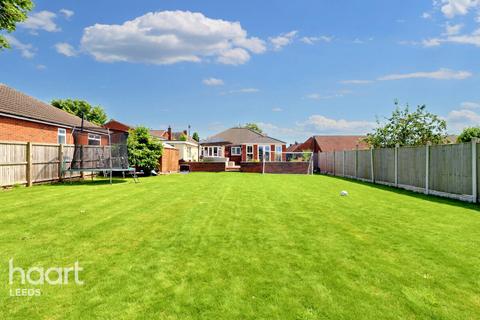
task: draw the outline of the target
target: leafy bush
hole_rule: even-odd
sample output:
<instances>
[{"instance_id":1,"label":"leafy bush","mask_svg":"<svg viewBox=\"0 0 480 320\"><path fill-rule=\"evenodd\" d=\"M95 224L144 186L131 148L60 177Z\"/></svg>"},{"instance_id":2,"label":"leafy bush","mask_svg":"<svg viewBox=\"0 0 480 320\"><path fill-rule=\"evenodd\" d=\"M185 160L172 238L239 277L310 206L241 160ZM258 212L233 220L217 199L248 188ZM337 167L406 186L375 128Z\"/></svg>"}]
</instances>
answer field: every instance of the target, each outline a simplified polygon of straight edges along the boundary
<instances>
[{"instance_id":1,"label":"leafy bush","mask_svg":"<svg viewBox=\"0 0 480 320\"><path fill-rule=\"evenodd\" d=\"M159 159L163 153L163 146L161 142L153 137L151 135L148 128L144 127L137 127L137 128L130 130L127 142L130 165L142 170L147 174L157 168Z\"/></svg>"},{"instance_id":2,"label":"leafy bush","mask_svg":"<svg viewBox=\"0 0 480 320\"><path fill-rule=\"evenodd\" d=\"M480 138L480 127L468 127L470 128L465 128L459 136L458 135L457 142L461 143L464 142L469 142L474 138Z\"/></svg>"}]
</instances>

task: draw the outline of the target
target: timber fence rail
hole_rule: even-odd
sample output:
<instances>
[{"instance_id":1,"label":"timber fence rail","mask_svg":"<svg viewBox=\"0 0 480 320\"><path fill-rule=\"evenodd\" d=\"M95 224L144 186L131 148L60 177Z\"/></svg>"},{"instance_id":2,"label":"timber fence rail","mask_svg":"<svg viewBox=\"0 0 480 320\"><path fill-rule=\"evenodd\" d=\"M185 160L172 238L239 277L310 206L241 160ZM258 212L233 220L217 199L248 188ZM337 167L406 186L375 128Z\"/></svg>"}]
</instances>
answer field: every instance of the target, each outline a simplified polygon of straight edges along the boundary
<instances>
[{"instance_id":1,"label":"timber fence rail","mask_svg":"<svg viewBox=\"0 0 480 320\"><path fill-rule=\"evenodd\" d=\"M472 202L477 202L480 196L477 185L480 181L480 176L478 169L480 162L480 145L477 139L469 143L437 145L428 145L417 147L402 147L362 150L323 152L318 153L318 165L321 173L376 183L434 195Z\"/></svg>"}]
</instances>

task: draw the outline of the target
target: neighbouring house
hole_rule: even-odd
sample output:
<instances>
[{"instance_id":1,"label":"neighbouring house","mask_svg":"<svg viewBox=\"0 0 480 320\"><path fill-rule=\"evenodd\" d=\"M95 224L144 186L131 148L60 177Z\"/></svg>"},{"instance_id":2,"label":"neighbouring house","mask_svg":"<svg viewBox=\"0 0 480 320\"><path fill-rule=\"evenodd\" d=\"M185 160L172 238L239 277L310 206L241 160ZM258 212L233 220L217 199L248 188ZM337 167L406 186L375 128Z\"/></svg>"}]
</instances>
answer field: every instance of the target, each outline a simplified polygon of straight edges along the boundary
<instances>
[{"instance_id":1,"label":"neighbouring house","mask_svg":"<svg viewBox=\"0 0 480 320\"><path fill-rule=\"evenodd\" d=\"M180 160L187 161L199 161L199 143L190 136L186 130L179 132L172 132L171 126L166 130L152 130L150 131L152 135L163 140L165 142L179 150L179 156Z\"/></svg>"},{"instance_id":2,"label":"neighbouring house","mask_svg":"<svg viewBox=\"0 0 480 320\"><path fill-rule=\"evenodd\" d=\"M321 152L344 151L357 149L365 149L369 148L368 144L363 141L364 136L352 135L317 135L309 138L304 142L295 146L293 152L311 151L314 152L314 163L316 168L318 168L318 153Z\"/></svg>"},{"instance_id":3,"label":"neighbouring house","mask_svg":"<svg viewBox=\"0 0 480 320\"><path fill-rule=\"evenodd\" d=\"M159 160L157 169L161 173L171 173L179 171L179 150L172 145L168 143L165 138L161 135L155 134L155 130L150 130L151 135L157 139L161 140L163 145L163 153ZM128 131L135 128L130 125L120 122L116 120L112 119L103 126L107 128L112 132L117 133L123 133L128 137Z\"/></svg>"},{"instance_id":4,"label":"neighbouring house","mask_svg":"<svg viewBox=\"0 0 480 320\"><path fill-rule=\"evenodd\" d=\"M83 135L77 135L78 139L74 141L73 132L77 133L81 130L82 124L82 119L78 117L18 91L3 84L0 84L0 141L7 141L62 144L71 144L75 143L83 145L104 145L108 144L108 132L103 128L87 121L83 121Z\"/></svg>"},{"instance_id":5,"label":"neighbouring house","mask_svg":"<svg viewBox=\"0 0 480 320\"><path fill-rule=\"evenodd\" d=\"M307 151L308 150L315 152L313 153L324 152L340 151L349 150L353 150L357 148L361 149L365 149L369 147L368 144L363 141L364 136L350 135L317 135L307 139L306 141L296 146L294 149L295 152Z\"/></svg>"},{"instance_id":6,"label":"neighbouring house","mask_svg":"<svg viewBox=\"0 0 480 320\"><path fill-rule=\"evenodd\" d=\"M286 151L286 143L280 140L267 136L269 135L259 133L247 128L238 127L234 127L212 136L201 142L202 157L205 161L212 160L235 162L237 165L242 162L265 161L269 162L282 161L282 153Z\"/></svg>"}]
</instances>

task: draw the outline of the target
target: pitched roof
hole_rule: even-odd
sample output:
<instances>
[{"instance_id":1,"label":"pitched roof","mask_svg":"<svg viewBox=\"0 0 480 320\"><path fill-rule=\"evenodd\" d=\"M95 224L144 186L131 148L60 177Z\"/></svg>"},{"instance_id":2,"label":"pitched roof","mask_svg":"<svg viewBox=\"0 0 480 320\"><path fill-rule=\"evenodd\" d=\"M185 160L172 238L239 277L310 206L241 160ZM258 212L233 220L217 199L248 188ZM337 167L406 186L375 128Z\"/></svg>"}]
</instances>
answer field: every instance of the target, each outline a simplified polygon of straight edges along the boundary
<instances>
[{"instance_id":1,"label":"pitched roof","mask_svg":"<svg viewBox=\"0 0 480 320\"><path fill-rule=\"evenodd\" d=\"M291 144L291 145L287 147L286 152L295 152L296 150L301 144L297 143L293 144Z\"/></svg>"},{"instance_id":2,"label":"pitched roof","mask_svg":"<svg viewBox=\"0 0 480 320\"><path fill-rule=\"evenodd\" d=\"M166 140L166 136L164 135L166 131L164 130L150 130L150 134L154 137L155 137L159 139Z\"/></svg>"},{"instance_id":3,"label":"pitched roof","mask_svg":"<svg viewBox=\"0 0 480 320\"><path fill-rule=\"evenodd\" d=\"M53 125L57 125L69 127L80 127L83 119L43 102L0 83L0 113L9 116L19 117L28 120L45 122ZM84 120L84 128L87 130L91 130L100 133L106 133L106 130L99 126Z\"/></svg>"},{"instance_id":4,"label":"pitched roof","mask_svg":"<svg viewBox=\"0 0 480 320\"><path fill-rule=\"evenodd\" d=\"M133 127L124 123L118 121L114 119L111 119L111 120L104 124L103 127L106 128L113 130L125 132L128 132L129 130L133 128Z\"/></svg>"},{"instance_id":5,"label":"pitched roof","mask_svg":"<svg viewBox=\"0 0 480 320\"><path fill-rule=\"evenodd\" d=\"M360 149L364 149L368 148L368 144L363 141L364 136L327 136L329 135L323 136L318 135L313 137L314 138L319 147L321 152L341 151L346 150L351 150L356 149L357 145Z\"/></svg>"},{"instance_id":6,"label":"pitched roof","mask_svg":"<svg viewBox=\"0 0 480 320\"><path fill-rule=\"evenodd\" d=\"M201 142L203 144L209 144L217 142L220 143L242 144L251 143L251 144L258 143L271 143L275 144L280 143L285 144L285 142L254 131L248 128L244 128L234 127L212 136Z\"/></svg>"}]
</instances>

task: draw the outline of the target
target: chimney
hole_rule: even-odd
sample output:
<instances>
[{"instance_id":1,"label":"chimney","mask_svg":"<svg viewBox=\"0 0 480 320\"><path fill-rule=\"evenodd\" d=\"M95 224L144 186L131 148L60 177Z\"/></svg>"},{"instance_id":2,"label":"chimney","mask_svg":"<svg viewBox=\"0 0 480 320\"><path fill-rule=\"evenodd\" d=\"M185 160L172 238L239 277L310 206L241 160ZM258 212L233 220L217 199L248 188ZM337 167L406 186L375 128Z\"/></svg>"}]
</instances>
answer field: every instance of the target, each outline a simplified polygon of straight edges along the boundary
<instances>
[{"instance_id":1,"label":"chimney","mask_svg":"<svg viewBox=\"0 0 480 320\"><path fill-rule=\"evenodd\" d=\"M167 135L168 133L168 138L166 138L170 141L172 141L172 130L170 125L168 128Z\"/></svg>"},{"instance_id":2,"label":"chimney","mask_svg":"<svg viewBox=\"0 0 480 320\"><path fill-rule=\"evenodd\" d=\"M188 131L187 130L183 130L183 134L188 137Z\"/></svg>"}]
</instances>

